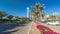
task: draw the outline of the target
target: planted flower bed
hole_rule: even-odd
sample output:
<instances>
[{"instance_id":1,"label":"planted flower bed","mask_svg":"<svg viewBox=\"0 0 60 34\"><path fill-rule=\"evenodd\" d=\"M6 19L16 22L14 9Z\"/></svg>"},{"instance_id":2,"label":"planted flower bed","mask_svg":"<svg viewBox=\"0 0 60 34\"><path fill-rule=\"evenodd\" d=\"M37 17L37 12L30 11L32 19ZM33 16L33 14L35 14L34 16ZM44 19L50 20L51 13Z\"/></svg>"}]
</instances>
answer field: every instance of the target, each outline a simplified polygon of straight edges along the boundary
<instances>
[{"instance_id":1,"label":"planted flower bed","mask_svg":"<svg viewBox=\"0 0 60 34\"><path fill-rule=\"evenodd\" d=\"M41 33L42 34L60 34L60 33L55 32L49 28L43 25L37 25L37 27Z\"/></svg>"}]
</instances>

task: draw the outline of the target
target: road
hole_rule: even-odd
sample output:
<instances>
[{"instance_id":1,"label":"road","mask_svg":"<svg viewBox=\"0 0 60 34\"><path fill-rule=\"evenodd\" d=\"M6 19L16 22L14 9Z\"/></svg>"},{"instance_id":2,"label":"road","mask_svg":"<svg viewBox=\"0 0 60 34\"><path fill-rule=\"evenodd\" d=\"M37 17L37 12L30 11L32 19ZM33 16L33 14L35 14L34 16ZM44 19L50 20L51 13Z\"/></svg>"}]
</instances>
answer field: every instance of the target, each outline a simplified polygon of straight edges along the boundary
<instances>
[{"instance_id":1,"label":"road","mask_svg":"<svg viewBox=\"0 0 60 34\"><path fill-rule=\"evenodd\" d=\"M25 24L25 26L17 27L13 29L14 31L14 29L19 31L11 33L12 34L27 34L29 29L29 27L31 23L27 23L29 24Z\"/></svg>"},{"instance_id":2,"label":"road","mask_svg":"<svg viewBox=\"0 0 60 34\"><path fill-rule=\"evenodd\" d=\"M30 22L32 23L29 23L21 25L20 23L14 24L2 25L4 24L1 25L0 23L0 34L40 34L41 32L36 28L36 24L34 22ZM49 26L53 28L55 30L56 30L60 31L60 29L57 28L60 28L60 26L56 26L48 25ZM46 27L47 25L48 24L44 24Z\"/></svg>"},{"instance_id":3,"label":"road","mask_svg":"<svg viewBox=\"0 0 60 34\"><path fill-rule=\"evenodd\" d=\"M17 27L11 30L19 30L10 34L41 34L41 32L36 28L36 24L34 24L34 22L28 23L28 24L25 24L25 26ZM47 25L54 29L54 30L60 31L60 29L57 29L60 28L60 26L52 26L52 25ZM57 27L59 27L57 28ZM46 24L45 24L46 25Z\"/></svg>"},{"instance_id":4,"label":"road","mask_svg":"<svg viewBox=\"0 0 60 34\"><path fill-rule=\"evenodd\" d=\"M15 24L9 25L0 25L0 34L28 34L29 28L31 27L28 27L32 24L30 23L24 24L21 26L22 25L18 23L16 26ZM17 25L18 25L18 26L17 27Z\"/></svg>"}]
</instances>

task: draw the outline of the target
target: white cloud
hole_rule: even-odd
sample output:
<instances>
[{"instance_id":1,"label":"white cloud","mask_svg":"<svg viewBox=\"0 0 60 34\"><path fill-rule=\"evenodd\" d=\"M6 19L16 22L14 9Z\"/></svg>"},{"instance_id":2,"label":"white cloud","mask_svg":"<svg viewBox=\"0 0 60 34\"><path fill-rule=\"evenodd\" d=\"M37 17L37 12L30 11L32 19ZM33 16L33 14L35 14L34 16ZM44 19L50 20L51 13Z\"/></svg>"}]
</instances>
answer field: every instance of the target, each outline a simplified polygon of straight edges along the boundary
<instances>
[{"instance_id":1,"label":"white cloud","mask_svg":"<svg viewBox=\"0 0 60 34\"><path fill-rule=\"evenodd\" d=\"M56 15L56 14L59 15L59 12L54 12L51 14Z\"/></svg>"},{"instance_id":2,"label":"white cloud","mask_svg":"<svg viewBox=\"0 0 60 34\"><path fill-rule=\"evenodd\" d=\"M49 17L49 15L59 15L59 12L55 12L51 13L44 16Z\"/></svg>"}]
</instances>

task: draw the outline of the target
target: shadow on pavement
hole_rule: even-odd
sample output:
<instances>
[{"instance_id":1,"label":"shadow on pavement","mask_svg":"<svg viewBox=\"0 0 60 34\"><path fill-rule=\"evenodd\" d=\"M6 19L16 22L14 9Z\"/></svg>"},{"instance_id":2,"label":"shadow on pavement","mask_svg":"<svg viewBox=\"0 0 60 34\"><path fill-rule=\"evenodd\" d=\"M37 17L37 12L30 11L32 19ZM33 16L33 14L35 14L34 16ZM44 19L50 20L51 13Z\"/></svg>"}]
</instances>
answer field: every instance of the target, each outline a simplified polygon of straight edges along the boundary
<instances>
[{"instance_id":1,"label":"shadow on pavement","mask_svg":"<svg viewBox=\"0 0 60 34\"><path fill-rule=\"evenodd\" d=\"M1 34L10 34L19 30L13 30L13 31L1 32L0 33Z\"/></svg>"},{"instance_id":2,"label":"shadow on pavement","mask_svg":"<svg viewBox=\"0 0 60 34\"><path fill-rule=\"evenodd\" d=\"M8 31L10 32L4 32L7 30L14 29L12 28L23 26L28 23L24 21L22 22L17 22L10 24L0 24L0 34L9 34L17 31L19 30Z\"/></svg>"}]
</instances>

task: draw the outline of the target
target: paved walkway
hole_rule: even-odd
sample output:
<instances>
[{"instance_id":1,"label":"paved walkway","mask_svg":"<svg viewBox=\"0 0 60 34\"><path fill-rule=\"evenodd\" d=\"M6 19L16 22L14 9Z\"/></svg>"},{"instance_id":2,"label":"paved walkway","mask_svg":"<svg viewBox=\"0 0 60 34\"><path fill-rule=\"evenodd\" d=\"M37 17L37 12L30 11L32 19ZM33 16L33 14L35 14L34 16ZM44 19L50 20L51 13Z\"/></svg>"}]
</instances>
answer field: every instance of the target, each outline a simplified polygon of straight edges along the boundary
<instances>
[{"instance_id":1,"label":"paved walkway","mask_svg":"<svg viewBox=\"0 0 60 34\"><path fill-rule=\"evenodd\" d=\"M41 33L36 27L36 25L33 21L32 26L30 32L30 34L41 34Z\"/></svg>"},{"instance_id":2,"label":"paved walkway","mask_svg":"<svg viewBox=\"0 0 60 34\"><path fill-rule=\"evenodd\" d=\"M47 25L42 23L36 24L33 22L30 32L30 34L41 34L41 33L36 27L36 25L43 25L51 29L55 32L60 33L60 31L58 31L51 27Z\"/></svg>"}]
</instances>

